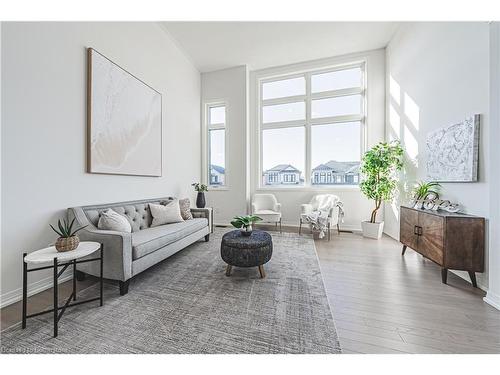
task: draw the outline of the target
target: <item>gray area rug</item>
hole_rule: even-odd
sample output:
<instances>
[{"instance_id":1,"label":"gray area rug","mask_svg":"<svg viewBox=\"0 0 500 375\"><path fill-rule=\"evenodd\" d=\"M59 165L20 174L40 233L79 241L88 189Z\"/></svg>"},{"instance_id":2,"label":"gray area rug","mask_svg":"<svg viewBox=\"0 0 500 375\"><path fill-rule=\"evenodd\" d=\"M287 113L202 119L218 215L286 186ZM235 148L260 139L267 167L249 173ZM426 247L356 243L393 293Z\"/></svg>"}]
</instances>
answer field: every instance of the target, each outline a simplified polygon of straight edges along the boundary
<instances>
[{"instance_id":1,"label":"gray area rug","mask_svg":"<svg viewBox=\"0 0 500 375\"><path fill-rule=\"evenodd\" d=\"M1 352L8 353L340 353L341 351L331 311L327 298L313 241L310 237L293 234L271 232L274 245L273 257L265 266L267 277L260 280L257 268L234 268L231 277L225 277L225 264L220 257L220 241L225 229L217 229L208 243L198 242L132 279L128 295L120 297L116 284L106 283L104 307L88 304L68 309L60 321L58 338L52 338L52 314L29 319L25 331L19 326L12 327L1 333ZM82 292L78 298L85 298L97 295L99 289L96 284Z\"/></svg>"}]
</instances>

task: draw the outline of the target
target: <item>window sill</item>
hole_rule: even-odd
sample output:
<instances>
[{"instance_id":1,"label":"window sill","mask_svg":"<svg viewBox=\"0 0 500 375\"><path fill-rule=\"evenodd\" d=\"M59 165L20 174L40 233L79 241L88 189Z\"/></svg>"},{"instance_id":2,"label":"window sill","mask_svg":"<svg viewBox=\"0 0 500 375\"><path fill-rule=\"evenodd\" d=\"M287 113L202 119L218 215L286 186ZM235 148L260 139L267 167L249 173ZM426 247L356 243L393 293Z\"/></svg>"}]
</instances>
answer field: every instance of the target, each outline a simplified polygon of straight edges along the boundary
<instances>
[{"instance_id":1,"label":"window sill","mask_svg":"<svg viewBox=\"0 0 500 375\"><path fill-rule=\"evenodd\" d=\"M267 187L259 187L254 190L256 191L264 191L271 192L269 191L290 192L323 192L327 193L331 192L348 191L360 191L359 186L355 185L338 185L340 186L335 186L315 187L311 186L289 187L275 187L271 186Z\"/></svg>"},{"instance_id":2,"label":"window sill","mask_svg":"<svg viewBox=\"0 0 500 375\"><path fill-rule=\"evenodd\" d=\"M229 187L225 186L219 187L210 187L209 185L208 190L209 191L228 191L230 190Z\"/></svg>"}]
</instances>

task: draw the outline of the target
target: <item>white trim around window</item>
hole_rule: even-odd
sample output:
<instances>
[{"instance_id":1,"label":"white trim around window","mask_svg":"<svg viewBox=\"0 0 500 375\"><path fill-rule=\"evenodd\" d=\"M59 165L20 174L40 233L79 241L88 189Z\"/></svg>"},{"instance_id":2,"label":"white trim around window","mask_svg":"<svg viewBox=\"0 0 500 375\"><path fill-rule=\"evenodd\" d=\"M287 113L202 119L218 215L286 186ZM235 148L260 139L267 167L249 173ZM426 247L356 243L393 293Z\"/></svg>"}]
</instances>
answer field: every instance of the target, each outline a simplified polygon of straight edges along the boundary
<instances>
[{"instance_id":1,"label":"white trim around window","mask_svg":"<svg viewBox=\"0 0 500 375\"><path fill-rule=\"evenodd\" d=\"M254 130L251 136L254 140L253 147L255 156L253 160L257 163L253 169L254 177L254 185L257 190L280 190L287 191L292 190L296 191L305 190L323 191L332 189L343 190L359 190L358 183L342 185L311 185L311 178L312 167L311 162L312 149L311 140L311 130L315 125L354 122L360 122L360 157L366 149L367 138L366 134L367 112L367 86L366 59L360 59L352 62L333 65L329 65L296 71L283 69L277 74L270 74L265 71L254 73L253 90ZM263 185L263 131L270 129L282 129L302 126L305 130L305 141L304 154L305 167L303 172L304 184L295 186ZM361 73L361 81L359 87L346 88L312 93L311 76L318 74L327 73L360 67ZM352 95L361 95L360 113L355 115L347 115L313 118L311 108L312 100L345 97ZM305 83L305 90L304 94L267 99L263 99L263 85L266 83L292 79L304 77ZM305 114L304 119L284 121L275 121L264 123L263 114L263 107L271 105L284 105L293 103L305 103Z\"/></svg>"},{"instance_id":2,"label":"white trim around window","mask_svg":"<svg viewBox=\"0 0 500 375\"><path fill-rule=\"evenodd\" d=\"M228 155L227 107L227 101L223 100L219 100L215 101L210 101L203 103L202 144L202 181L207 185L209 190L228 190ZM212 181L210 173L210 166L211 162L210 157L211 146L210 141L210 132L217 130L224 130L224 166L223 181L215 183ZM224 117L223 122L219 121L212 121L210 117L211 109L215 108L224 108Z\"/></svg>"}]
</instances>

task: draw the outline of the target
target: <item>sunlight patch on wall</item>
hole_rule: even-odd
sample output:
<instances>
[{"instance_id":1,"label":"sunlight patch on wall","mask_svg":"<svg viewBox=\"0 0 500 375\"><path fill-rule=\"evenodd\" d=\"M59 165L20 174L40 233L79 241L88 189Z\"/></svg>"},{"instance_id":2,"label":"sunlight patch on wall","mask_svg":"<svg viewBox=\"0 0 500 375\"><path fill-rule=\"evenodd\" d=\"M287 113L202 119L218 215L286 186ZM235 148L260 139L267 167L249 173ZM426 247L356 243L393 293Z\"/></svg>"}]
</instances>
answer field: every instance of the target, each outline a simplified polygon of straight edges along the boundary
<instances>
[{"instance_id":1,"label":"sunlight patch on wall","mask_svg":"<svg viewBox=\"0 0 500 375\"><path fill-rule=\"evenodd\" d=\"M391 135L394 135L395 139L400 139L401 134L400 133L401 122L400 121L400 116L397 111L393 104L391 103L389 107L389 119L391 130L392 130Z\"/></svg>"},{"instance_id":2,"label":"sunlight patch on wall","mask_svg":"<svg viewBox=\"0 0 500 375\"><path fill-rule=\"evenodd\" d=\"M419 108L414 100L406 93L404 95L404 112L406 116L413 126L415 130L419 130Z\"/></svg>"},{"instance_id":3,"label":"sunlight patch on wall","mask_svg":"<svg viewBox=\"0 0 500 375\"><path fill-rule=\"evenodd\" d=\"M412 133L407 124L405 124L404 127L404 133L403 138L404 144L404 148L409 158L414 162L415 166L418 166L418 162L417 158L418 154L418 142L415 137Z\"/></svg>"},{"instance_id":4,"label":"sunlight patch on wall","mask_svg":"<svg viewBox=\"0 0 500 375\"><path fill-rule=\"evenodd\" d=\"M396 82L392 76L389 76L389 87L390 95L395 102L399 105L401 104L401 94L400 85Z\"/></svg>"}]
</instances>

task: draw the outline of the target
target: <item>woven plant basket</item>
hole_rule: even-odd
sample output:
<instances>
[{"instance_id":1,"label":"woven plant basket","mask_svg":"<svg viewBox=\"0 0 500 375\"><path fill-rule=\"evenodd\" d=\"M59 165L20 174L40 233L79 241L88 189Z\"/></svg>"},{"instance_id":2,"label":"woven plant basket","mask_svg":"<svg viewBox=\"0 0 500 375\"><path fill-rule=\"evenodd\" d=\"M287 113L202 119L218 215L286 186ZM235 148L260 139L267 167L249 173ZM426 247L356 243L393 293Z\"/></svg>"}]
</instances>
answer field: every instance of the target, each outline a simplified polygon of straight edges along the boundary
<instances>
[{"instance_id":1,"label":"woven plant basket","mask_svg":"<svg viewBox=\"0 0 500 375\"><path fill-rule=\"evenodd\" d=\"M75 250L78 246L80 241L79 240L78 236L74 235L76 236L68 237L69 238L59 237L55 243L55 247L58 252L63 252Z\"/></svg>"}]
</instances>

